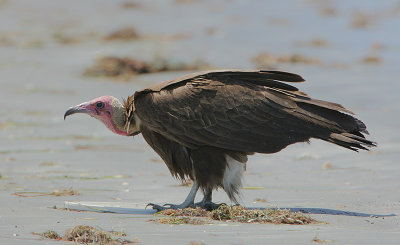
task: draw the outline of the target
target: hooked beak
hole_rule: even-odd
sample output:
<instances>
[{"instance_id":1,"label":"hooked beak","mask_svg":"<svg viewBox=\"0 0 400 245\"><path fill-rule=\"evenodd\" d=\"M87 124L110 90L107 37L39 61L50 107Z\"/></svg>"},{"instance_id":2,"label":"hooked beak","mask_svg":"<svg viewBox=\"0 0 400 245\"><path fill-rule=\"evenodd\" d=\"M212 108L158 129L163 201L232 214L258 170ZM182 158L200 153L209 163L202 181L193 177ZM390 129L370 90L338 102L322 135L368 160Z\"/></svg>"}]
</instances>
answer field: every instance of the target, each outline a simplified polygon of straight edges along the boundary
<instances>
[{"instance_id":1,"label":"hooked beak","mask_svg":"<svg viewBox=\"0 0 400 245\"><path fill-rule=\"evenodd\" d=\"M65 112L64 116L64 120L65 120L67 116L77 113L91 113L92 111L86 107L90 104L87 102L85 102L76 106L71 107Z\"/></svg>"}]
</instances>

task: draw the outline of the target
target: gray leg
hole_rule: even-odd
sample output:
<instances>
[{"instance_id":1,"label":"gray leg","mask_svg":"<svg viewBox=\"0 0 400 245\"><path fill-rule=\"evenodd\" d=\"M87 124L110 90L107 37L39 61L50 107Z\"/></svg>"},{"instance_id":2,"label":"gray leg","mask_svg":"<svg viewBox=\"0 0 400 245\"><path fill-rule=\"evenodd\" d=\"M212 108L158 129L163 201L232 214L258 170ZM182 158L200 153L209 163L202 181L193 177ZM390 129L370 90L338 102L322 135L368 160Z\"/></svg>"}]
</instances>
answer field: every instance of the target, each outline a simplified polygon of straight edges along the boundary
<instances>
[{"instance_id":1,"label":"gray leg","mask_svg":"<svg viewBox=\"0 0 400 245\"><path fill-rule=\"evenodd\" d=\"M213 203L212 200L212 189L206 189L204 192L204 196L203 200L199 202L194 204L195 207L200 207L202 208L210 211L216 209L221 205L219 204Z\"/></svg>"},{"instance_id":2,"label":"gray leg","mask_svg":"<svg viewBox=\"0 0 400 245\"><path fill-rule=\"evenodd\" d=\"M155 209L159 211L167 209L183 209L189 207L194 207L194 200L199 187L197 181L195 181L194 180L193 185L188 195L183 203L177 205L171 204L166 204L162 206L156 204L150 203L146 206L152 206L154 210Z\"/></svg>"},{"instance_id":3,"label":"gray leg","mask_svg":"<svg viewBox=\"0 0 400 245\"><path fill-rule=\"evenodd\" d=\"M200 202L211 202L212 200L212 189L206 189L204 192L204 196L202 201Z\"/></svg>"}]
</instances>

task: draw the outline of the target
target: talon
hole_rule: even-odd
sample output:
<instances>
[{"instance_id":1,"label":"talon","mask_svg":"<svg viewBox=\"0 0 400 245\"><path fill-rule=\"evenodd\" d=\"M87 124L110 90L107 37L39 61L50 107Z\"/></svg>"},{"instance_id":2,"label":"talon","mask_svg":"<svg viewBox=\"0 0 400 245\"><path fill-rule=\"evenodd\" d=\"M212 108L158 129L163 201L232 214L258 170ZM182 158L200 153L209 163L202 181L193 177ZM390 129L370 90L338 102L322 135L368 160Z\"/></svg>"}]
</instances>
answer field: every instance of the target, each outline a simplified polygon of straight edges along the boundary
<instances>
[{"instance_id":1,"label":"talon","mask_svg":"<svg viewBox=\"0 0 400 245\"><path fill-rule=\"evenodd\" d=\"M168 208L155 204L151 203L150 203L148 204L147 204L146 208L149 206L153 207L152 208L157 210L158 211L162 211Z\"/></svg>"},{"instance_id":2,"label":"talon","mask_svg":"<svg viewBox=\"0 0 400 245\"><path fill-rule=\"evenodd\" d=\"M151 203L148 203L145 207L146 210L148 208L146 207L152 206L153 208L155 204Z\"/></svg>"}]
</instances>

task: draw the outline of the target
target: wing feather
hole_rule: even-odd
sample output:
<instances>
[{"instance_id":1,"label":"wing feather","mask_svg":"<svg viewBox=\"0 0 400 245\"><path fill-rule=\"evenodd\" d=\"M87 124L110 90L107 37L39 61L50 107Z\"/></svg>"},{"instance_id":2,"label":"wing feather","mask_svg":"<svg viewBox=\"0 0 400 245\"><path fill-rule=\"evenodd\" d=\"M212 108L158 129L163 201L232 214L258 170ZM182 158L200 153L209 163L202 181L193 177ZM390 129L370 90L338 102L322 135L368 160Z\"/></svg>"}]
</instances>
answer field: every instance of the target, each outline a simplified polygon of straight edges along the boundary
<instances>
[{"instance_id":1,"label":"wing feather","mask_svg":"<svg viewBox=\"0 0 400 245\"><path fill-rule=\"evenodd\" d=\"M260 71L220 71L199 74L190 76L157 86L157 89L146 89L135 94L135 105L136 113L144 126L182 145L192 149L204 146L211 146L234 151L271 153L276 152L293 143L307 141L312 137L328 140L332 132L339 134L362 129L363 124L349 115L340 112L351 112L338 104L312 99L294 87L279 81L294 82L305 81L299 76L292 73ZM340 140L339 135L335 140Z\"/></svg>"}]
</instances>

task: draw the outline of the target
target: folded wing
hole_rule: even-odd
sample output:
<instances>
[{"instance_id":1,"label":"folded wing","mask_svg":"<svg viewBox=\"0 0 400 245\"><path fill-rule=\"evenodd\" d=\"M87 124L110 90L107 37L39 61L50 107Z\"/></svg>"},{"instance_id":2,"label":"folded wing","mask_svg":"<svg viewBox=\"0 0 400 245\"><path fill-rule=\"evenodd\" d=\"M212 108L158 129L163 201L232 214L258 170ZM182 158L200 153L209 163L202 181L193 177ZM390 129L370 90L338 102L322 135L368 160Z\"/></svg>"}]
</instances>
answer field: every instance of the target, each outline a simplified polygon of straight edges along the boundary
<instances>
[{"instance_id":1,"label":"folded wing","mask_svg":"<svg viewBox=\"0 0 400 245\"><path fill-rule=\"evenodd\" d=\"M353 150L364 149L374 143L364 139L363 133L367 133L365 126L362 122L349 115L351 113L339 104L313 99L301 92L296 87L282 82L300 82L304 81L301 77L295 74L273 71L216 71L188 76L137 92L134 97L134 105L137 115L141 121L142 126L159 133L165 137L189 148L197 148L203 146L211 146L235 151L248 152L273 153L278 151L293 143L308 141L311 137L323 139Z\"/></svg>"}]
</instances>

